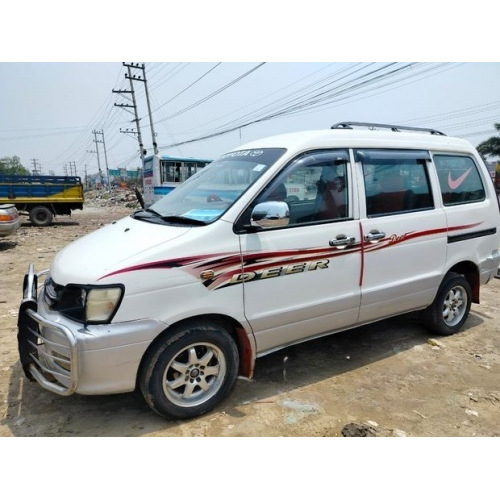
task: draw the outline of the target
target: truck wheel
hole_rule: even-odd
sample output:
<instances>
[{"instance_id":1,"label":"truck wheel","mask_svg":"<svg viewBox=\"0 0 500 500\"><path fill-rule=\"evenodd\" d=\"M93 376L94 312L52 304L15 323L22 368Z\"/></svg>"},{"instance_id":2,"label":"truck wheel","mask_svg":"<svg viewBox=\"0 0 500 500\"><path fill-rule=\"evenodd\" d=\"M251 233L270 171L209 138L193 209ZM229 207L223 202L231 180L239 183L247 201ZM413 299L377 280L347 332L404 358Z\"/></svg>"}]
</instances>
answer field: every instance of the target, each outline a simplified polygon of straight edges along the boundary
<instances>
[{"instance_id":1,"label":"truck wheel","mask_svg":"<svg viewBox=\"0 0 500 500\"><path fill-rule=\"evenodd\" d=\"M51 224L53 219L53 215L51 211L46 207L42 206L38 206L30 210L29 214L29 218L33 225L38 226L47 226Z\"/></svg>"},{"instance_id":2,"label":"truck wheel","mask_svg":"<svg viewBox=\"0 0 500 500\"><path fill-rule=\"evenodd\" d=\"M239 360L238 350L234 340L226 330L215 323L194 322L178 327L148 352L143 361L139 376L139 386L148 405L157 413L167 418L178 419L193 418L210 410L223 400L233 389L238 376Z\"/></svg>"},{"instance_id":3,"label":"truck wheel","mask_svg":"<svg viewBox=\"0 0 500 500\"><path fill-rule=\"evenodd\" d=\"M451 272L444 277L433 303L422 313L423 322L429 330L440 335L450 335L458 332L465 322L468 316L471 305L471 288L469 283L462 275Z\"/></svg>"}]
</instances>

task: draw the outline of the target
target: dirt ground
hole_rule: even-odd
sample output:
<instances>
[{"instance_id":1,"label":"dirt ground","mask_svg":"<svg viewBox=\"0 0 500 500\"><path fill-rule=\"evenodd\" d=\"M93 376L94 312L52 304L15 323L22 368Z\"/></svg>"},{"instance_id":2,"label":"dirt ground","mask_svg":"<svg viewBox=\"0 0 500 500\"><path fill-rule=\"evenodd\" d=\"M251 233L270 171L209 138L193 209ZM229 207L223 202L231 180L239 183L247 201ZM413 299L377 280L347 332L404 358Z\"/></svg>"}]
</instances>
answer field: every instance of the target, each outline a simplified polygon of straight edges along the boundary
<instances>
[{"instance_id":1,"label":"dirt ground","mask_svg":"<svg viewBox=\"0 0 500 500\"><path fill-rule=\"evenodd\" d=\"M17 344L17 312L21 296L22 279L31 261L37 271L48 268L55 253L67 243L109 222L129 214L134 209L122 203L111 206L94 202L71 216L58 217L54 225L47 228L32 227L26 218L17 235L0 240L0 437L19 436L120 436L307 436L311 437L353 435L384 436L500 436L500 280L496 279L483 288L480 305L474 305L465 327L459 334L449 337L432 337L421 327L414 313L292 347L258 360L253 381L239 380L233 393L215 411L190 421L168 421L154 414L143 401L139 393L94 397L74 395L66 398L47 392L25 378L18 359Z\"/></svg>"}]
</instances>

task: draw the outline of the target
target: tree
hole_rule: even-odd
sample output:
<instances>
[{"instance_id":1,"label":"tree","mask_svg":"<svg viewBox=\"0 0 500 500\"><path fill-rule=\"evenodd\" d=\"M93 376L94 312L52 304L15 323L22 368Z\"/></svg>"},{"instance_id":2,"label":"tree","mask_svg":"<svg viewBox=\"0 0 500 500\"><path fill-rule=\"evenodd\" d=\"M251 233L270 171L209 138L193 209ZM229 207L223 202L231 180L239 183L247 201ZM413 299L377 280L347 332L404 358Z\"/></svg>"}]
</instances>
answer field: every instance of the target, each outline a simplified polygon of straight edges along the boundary
<instances>
[{"instance_id":1,"label":"tree","mask_svg":"<svg viewBox=\"0 0 500 500\"><path fill-rule=\"evenodd\" d=\"M21 163L20 158L16 156L11 157L6 157L0 158L0 174L15 175L30 175L30 171L24 167Z\"/></svg>"},{"instance_id":2,"label":"tree","mask_svg":"<svg viewBox=\"0 0 500 500\"><path fill-rule=\"evenodd\" d=\"M500 135L494 136L479 144L477 148L478 152L483 156L500 156ZM495 123L494 125L496 130L500 133L500 123Z\"/></svg>"}]
</instances>

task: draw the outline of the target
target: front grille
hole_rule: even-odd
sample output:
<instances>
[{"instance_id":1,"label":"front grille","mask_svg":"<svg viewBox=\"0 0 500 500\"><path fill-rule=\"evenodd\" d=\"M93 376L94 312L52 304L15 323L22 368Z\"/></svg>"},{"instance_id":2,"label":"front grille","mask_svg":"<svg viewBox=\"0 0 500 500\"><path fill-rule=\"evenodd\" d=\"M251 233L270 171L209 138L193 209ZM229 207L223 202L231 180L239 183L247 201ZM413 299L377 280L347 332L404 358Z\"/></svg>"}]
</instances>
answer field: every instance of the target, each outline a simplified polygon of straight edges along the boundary
<instances>
[{"instance_id":1,"label":"front grille","mask_svg":"<svg viewBox=\"0 0 500 500\"><path fill-rule=\"evenodd\" d=\"M55 283L49 276L45 281L44 288L44 294L45 300L48 306L52 308L57 307L63 293L64 287Z\"/></svg>"}]
</instances>

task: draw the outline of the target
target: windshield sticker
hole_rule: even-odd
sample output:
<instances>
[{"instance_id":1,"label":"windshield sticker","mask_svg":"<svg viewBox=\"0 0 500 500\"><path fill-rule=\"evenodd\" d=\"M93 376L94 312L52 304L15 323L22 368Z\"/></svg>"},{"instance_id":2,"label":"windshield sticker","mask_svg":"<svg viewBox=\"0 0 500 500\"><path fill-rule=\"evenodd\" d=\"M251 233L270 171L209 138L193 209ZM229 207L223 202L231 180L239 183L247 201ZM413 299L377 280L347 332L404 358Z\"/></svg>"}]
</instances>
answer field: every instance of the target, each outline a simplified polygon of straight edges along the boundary
<instances>
[{"instance_id":1,"label":"windshield sticker","mask_svg":"<svg viewBox=\"0 0 500 500\"><path fill-rule=\"evenodd\" d=\"M242 151L237 151L228 153L223 155L221 158L225 159L229 158L242 157L252 156L251 157L261 156L264 152L261 150L244 150Z\"/></svg>"},{"instance_id":2,"label":"windshield sticker","mask_svg":"<svg viewBox=\"0 0 500 500\"><path fill-rule=\"evenodd\" d=\"M203 209L193 209L181 215L184 217L205 222L209 222L213 220L222 214L223 210Z\"/></svg>"},{"instance_id":3,"label":"windshield sticker","mask_svg":"<svg viewBox=\"0 0 500 500\"><path fill-rule=\"evenodd\" d=\"M257 165L253 168L254 173L255 172L259 172L263 169L266 168L266 165L262 164L259 164Z\"/></svg>"}]
</instances>

